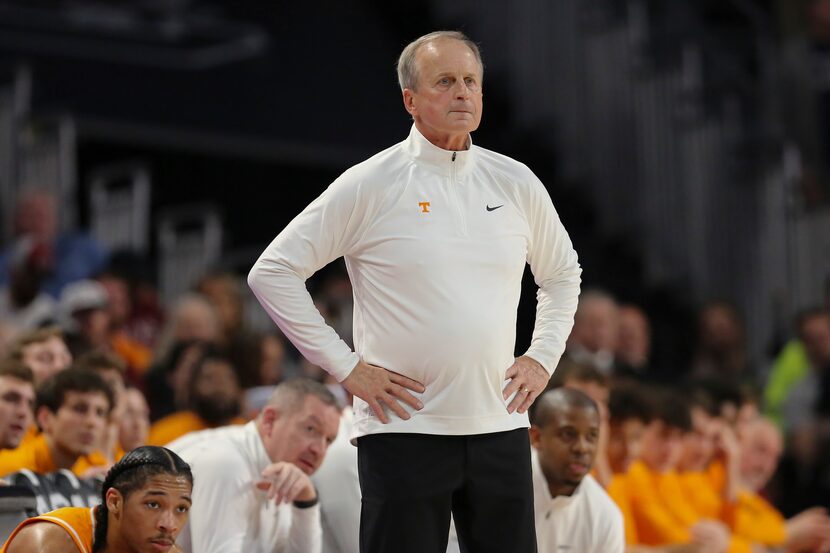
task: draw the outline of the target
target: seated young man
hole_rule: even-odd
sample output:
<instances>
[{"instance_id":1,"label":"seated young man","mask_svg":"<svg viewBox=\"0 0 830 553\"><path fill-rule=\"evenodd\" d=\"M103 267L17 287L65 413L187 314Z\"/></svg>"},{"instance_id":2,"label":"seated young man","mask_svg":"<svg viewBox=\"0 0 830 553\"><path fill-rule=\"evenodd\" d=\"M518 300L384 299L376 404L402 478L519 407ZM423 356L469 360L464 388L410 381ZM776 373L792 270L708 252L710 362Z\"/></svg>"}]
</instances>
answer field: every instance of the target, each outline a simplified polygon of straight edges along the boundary
<instances>
[{"instance_id":1,"label":"seated young man","mask_svg":"<svg viewBox=\"0 0 830 553\"><path fill-rule=\"evenodd\" d=\"M113 392L114 406L111 411L108 424L100 442L93 453L83 459L75 469L84 472L84 464L88 467L102 466L107 468L120 459L125 452L119 443L119 432L122 418L125 407L125 384L124 377L126 370L126 364L117 354L100 350L93 350L79 357L75 364L76 368L95 372L108 384Z\"/></svg>"},{"instance_id":2,"label":"seated young man","mask_svg":"<svg viewBox=\"0 0 830 553\"><path fill-rule=\"evenodd\" d=\"M583 553L623 553L625 546L623 520L620 511L593 477L589 474L596 455L600 432L600 414L596 403L581 391L565 388L557 388L546 393L537 400L530 436L534 451L532 462L535 502L537 543L540 551L558 551L565 548Z\"/></svg>"},{"instance_id":3,"label":"seated young man","mask_svg":"<svg viewBox=\"0 0 830 553\"><path fill-rule=\"evenodd\" d=\"M645 429L639 457L630 467L626 474L631 510L640 543L648 545L686 544L693 543L703 546L707 550L725 552L729 545L730 535L727 527L722 522L703 518L696 514L679 491L675 470L681 451L683 434L691 429L691 421L688 407L679 393L667 390L655 390L648 393L652 397L653 419Z\"/></svg>"},{"instance_id":4,"label":"seated young man","mask_svg":"<svg viewBox=\"0 0 830 553\"><path fill-rule=\"evenodd\" d=\"M92 508L68 507L26 520L13 531L3 548L2 553L27 553L35 551L54 553L112 553L126 551L164 553L180 551L174 542L187 521L190 507L193 479L189 466L172 451L158 447L146 446L134 450L123 457L108 473L102 488L100 505Z\"/></svg>"},{"instance_id":5,"label":"seated young man","mask_svg":"<svg viewBox=\"0 0 830 553\"><path fill-rule=\"evenodd\" d=\"M111 389L97 373L75 369L67 369L46 380L37 391L36 418L41 433L14 450L0 452L0 477L25 468L37 473L47 473L62 469L72 469L79 458L92 452L100 442L105 431L113 404L113 395Z\"/></svg>"},{"instance_id":6,"label":"seated young man","mask_svg":"<svg viewBox=\"0 0 830 553\"><path fill-rule=\"evenodd\" d=\"M155 422L150 428L148 443L154 445L165 445L189 433L234 424L244 424L246 421L240 417L243 392L240 386L236 371L228 358L208 349L195 364L192 370L187 396L188 410L175 412Z\"/></svg>"},{"instance_id":7,"label":"seated young man","mask_svg":"<svg viewBox=\"0 0 830 553\"><path fill-rule=\"evenodd\" d=\"M10 359L0 362L0 450L11 450L17 448L32 423L35 398L35 394L33 386L33 375L31 370L21 362Z\"/></svg>"}]
</instances>

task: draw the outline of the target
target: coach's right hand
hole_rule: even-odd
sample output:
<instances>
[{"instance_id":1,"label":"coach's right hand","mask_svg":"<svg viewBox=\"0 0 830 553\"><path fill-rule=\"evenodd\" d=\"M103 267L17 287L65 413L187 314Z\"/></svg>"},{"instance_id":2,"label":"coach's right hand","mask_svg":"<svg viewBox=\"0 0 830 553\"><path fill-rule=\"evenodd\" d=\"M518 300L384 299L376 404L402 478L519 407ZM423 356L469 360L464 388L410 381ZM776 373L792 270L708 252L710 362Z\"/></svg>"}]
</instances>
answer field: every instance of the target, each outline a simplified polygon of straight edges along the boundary
<instances>
[{"instance_id":1,"label":"coach's right hand","mask_svg":"<svg viewBox=\"0 0 830 553\"><path fill-rule=\"evenodd\" d=\"M423 409L423 403L410 394L407 389L422 394L425 390L423 384L404 376L360 360L348 377L341 382L344 388L352 394L366 401L380 421L385 424L389 422L389 418L384 410L384 406L388 408L403 420L408 420L410 415L399 402L404 402L417 410Z\"/></svg>"}]
</instances>

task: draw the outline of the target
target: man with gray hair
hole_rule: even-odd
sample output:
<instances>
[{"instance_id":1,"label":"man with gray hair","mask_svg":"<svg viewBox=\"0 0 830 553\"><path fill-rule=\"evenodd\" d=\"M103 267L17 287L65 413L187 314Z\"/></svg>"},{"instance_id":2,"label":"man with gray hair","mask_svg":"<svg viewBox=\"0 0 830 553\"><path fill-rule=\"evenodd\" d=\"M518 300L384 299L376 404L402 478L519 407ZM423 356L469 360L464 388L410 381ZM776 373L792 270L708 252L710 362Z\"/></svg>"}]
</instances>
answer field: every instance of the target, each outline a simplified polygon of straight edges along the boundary
<instances>
[{"instance_id":1,"label":"man with gray hair","mask_svg":"<svg viewBox=\"0 0 830 553\"><path fill-rule=\"evenodd\" d=\"M322 541L317 491L309 478L323 461L327 449L337 435L340 412L336 399L324 385L305 379L295 379L280 384L255 420L243 426L231 426L191 433L167 445L190 464L195 482L193 497L198 498L190 512L189 527L182 532L180 543L185 552L219 553L320 553Z\"/></svg>"},{"instance_id":2,"label":"man with gray hair","mask_svg":"<svg viewBox=\"0 0 830 553\"><path fill-rule=\"evenodd\" d=\"M407 139L346 171L275 238L253 267L247 280L265 310L309 361L331 373L355 397L352 439L356 440L362 498L360 538L362 553L445 553L450 519L453 514L462 551L528 553L536 552L527 410L546 384L563 351L576 308L581 272L574 249L543 184L524 164L472 144L470 133L478 128L482 113L483 66L478 46L460 32L439 32L424 35L407 46L399 58L398 73L404 107L415 122ZM320 268L343 255L354 291L354 351L323 321L303 283ZM539 289L535 327L531 346L525 354L514 359L517 310L524 265L529 264Z\"/></svg>"}]
</instances>

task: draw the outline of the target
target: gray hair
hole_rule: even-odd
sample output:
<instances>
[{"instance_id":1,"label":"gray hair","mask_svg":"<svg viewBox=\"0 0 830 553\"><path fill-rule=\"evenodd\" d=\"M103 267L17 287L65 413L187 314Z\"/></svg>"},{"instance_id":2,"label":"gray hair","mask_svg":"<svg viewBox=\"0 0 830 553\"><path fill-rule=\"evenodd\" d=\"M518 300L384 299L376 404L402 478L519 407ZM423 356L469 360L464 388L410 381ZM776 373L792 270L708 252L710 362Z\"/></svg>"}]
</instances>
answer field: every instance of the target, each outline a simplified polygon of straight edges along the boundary
<instances>
[{"instance_id":1,"label":"gray hair","mask_svg":"<svg viewBox=\"0 0 830 553\"><path fill-rule=\"evenodd\" d=\"M285 413L290 413L299 410L307 396L312 396L316 397L326 405L334 407L340 411L341 407L337 399L334 395L325 385L307 378L294 378L278 384L269 399L267 405L275 408L279 411Z\"/></svg>"},{"instance_id":2,"label":"gray hair","mask_svg":"<svg viewBox=\"0 0 830 553\"><path fill-rule=\"evenodd\" d=\"M461 32L457 31L436 31L420 37L410 43L405 47L400 56L397 65L397 71L399 84L402 90L408 88L415 91L418 79L417 70L415 59L418 50L424 45L439 40L449 39L461 41L468 46L473 53L481 69L483 78L484 67L479 48L475 42L474 42Z\"/></svg>"}]
</instances>

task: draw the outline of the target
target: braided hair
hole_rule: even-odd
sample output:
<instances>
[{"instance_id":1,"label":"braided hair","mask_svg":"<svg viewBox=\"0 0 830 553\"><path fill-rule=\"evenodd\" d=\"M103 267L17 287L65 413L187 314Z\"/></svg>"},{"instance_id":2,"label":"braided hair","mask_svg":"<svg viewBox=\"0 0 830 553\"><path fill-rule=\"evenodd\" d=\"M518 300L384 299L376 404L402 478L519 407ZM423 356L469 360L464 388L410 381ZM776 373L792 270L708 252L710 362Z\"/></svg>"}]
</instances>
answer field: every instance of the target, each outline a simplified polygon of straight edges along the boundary
<instances>
[{"instance_id":1,"label":"braided hair","mask_svg":"<svg viewBox=\"0 0 830 553\"><path fill-rule=\"evenodd\" d=\"M101 496L101 504L95 509L95 528L92 553L100 553L106 546L108 523L108 509L106 501L107 491L111 488L117 489L126 500L128 495L145 485L149 478L161 474L177 476L184 476L192 486L193 478L190 466L174 452L164 447L150 446L141 446L124 455L121 460L108 471L102 487Z\"/></svg>"}]
</instances>

